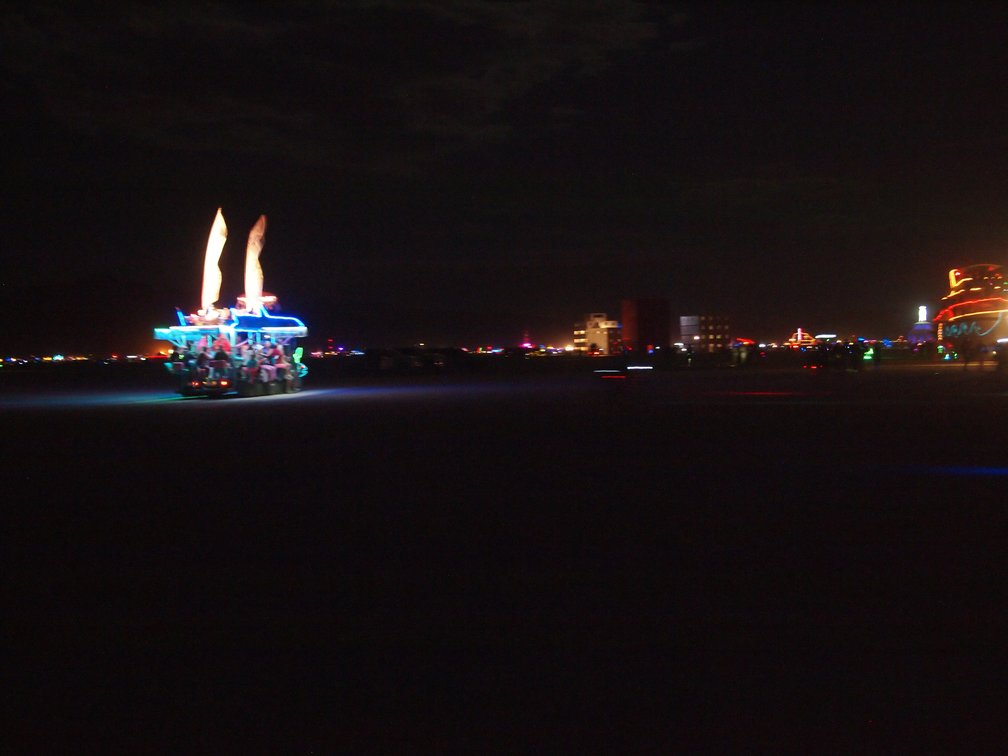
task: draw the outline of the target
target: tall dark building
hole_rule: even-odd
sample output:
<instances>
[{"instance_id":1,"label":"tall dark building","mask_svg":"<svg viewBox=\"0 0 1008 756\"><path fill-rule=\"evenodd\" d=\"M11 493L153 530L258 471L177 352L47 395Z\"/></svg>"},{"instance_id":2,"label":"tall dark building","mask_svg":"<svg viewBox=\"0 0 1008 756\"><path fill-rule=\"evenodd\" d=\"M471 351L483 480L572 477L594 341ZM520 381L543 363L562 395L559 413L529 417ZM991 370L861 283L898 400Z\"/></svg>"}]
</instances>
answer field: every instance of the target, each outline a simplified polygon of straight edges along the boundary
<instances>
[{"instance_id":1,"label":"tall dark building","mask_svg":"<svg viewBox=\"0 0 1008 756\"><path fill-rule=\"evenodd\" d=\"M694 315L692 316L680 316L680 338L684 345L691 347L694 351L711 353L731 348L732 342L729 329L730 325L728 317L723 315Z\"/></svg>"},{"instance_id":2,"label":"tall dark building","mask_svg":"<svg viewBox=\"0 0 1008 756\"><path fill-rule=\"evenodd\" d=\"M665 299L628 299L621 302L622 340L624 351L635 353L646 353L654 348L668 349L671 343L671 310L669 301Z\"/></svg>"}]
</instances>

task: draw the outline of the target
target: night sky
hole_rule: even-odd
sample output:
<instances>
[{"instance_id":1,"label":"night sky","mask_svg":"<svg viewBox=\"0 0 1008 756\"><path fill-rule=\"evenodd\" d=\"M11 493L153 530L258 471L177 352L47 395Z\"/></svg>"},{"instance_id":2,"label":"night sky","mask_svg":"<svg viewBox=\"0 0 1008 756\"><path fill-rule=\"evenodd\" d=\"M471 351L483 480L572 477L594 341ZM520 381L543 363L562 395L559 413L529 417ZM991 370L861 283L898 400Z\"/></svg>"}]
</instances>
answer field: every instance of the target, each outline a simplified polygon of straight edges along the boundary
<instances>
[{"instance_id":1,"label":"night sky","mask_svg":"<svg viewBox=\"0 0 1008 756\"><path fill-rule=\"evenodd\" d=\"M1008 13L998 5L680 5L621 2L360 2L285 2L260 11L210 2L177 5L26 3L0 11L4 178L0 351L150 349L152 326L170 324L176 305L191 313L198 305L203 250L215 210L221 206L230 229L220 303L229 305L241 291L245 237L260 212L270 217L263 262L266 288L308 323L312 336L352 344L517 344L526 328L534 341L567 343L572 323L591 310L618 316L620 298L663 296L676 314L719 312L730 314L737 335L781 340L797 327L894 337L910 327L918 304L935 304L944 293L948 267L975 262L1008 263Z\"/></svg>"}]
</instances>

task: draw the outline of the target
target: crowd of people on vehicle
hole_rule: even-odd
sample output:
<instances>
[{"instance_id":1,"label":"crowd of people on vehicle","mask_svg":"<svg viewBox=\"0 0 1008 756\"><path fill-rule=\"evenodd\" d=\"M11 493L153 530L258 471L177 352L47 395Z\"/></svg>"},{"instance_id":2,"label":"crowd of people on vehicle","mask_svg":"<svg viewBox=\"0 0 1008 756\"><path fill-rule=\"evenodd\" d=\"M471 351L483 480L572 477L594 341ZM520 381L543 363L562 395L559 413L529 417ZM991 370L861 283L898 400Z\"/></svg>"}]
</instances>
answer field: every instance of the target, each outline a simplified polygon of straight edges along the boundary
<instances>
[{"instance_id":1,"label":"crowd of people on vehicle","mask_svg":"<svg viewBox=\"0 0 1008 756\"><path fill-rule=\"evenodd\" d=\"M169 368L177 372L187 371L194 379L205 380L233 378L250 383L293 379L296 374L282 344L274 343L267 336L259 343L240 342L233 347L228 339L222 335L211 343L204 337L186 350L176 347L169 358ZM174 364L182 364L177 369Z\"/></svg>"}]
</instances>

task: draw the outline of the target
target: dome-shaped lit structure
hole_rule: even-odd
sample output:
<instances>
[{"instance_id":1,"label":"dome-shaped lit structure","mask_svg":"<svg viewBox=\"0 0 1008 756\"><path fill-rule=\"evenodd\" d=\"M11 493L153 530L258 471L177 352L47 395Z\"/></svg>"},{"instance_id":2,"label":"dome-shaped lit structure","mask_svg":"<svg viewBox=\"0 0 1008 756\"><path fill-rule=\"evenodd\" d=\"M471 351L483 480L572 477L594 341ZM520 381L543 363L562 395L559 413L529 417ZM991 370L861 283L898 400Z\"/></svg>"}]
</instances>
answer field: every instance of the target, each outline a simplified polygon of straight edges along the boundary
<instances>
[{"instance_id":1,"label":"dome-shaped lit structure","mask_svg":"<svg viewBox=\"0 0 1008 756\"><path fill-rule=\"evenodd\" d=\"M1008 272L1001 265L987 264L976 264L961 268L955 268L949 271L950 292L942 298L943 308L934 319L937 325L939 340L961 341L969 338L979 345L992 344L1003 338L1008 338Z\"/></svg>"}]
</instances>

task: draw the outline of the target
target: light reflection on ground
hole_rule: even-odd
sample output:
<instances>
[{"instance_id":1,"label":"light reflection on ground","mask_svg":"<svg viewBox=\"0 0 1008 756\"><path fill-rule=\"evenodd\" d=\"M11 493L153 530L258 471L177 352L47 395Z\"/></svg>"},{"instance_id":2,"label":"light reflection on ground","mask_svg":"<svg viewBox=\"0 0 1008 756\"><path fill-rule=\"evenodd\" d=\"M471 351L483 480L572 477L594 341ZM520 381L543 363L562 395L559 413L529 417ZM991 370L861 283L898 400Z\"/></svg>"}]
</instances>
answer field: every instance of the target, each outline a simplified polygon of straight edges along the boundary
<instances>
[{"instance_id":1,"label":"light reflection on ground","mask_svg":"<svg viewBox=\"0 0 1008 756\"><path fill-rule=\"evenodd\" d=\"M134 391L121 392L91 391L49 393L47 392L10 394L0 398L0 411L43 409L76 409L94 407L119 407L123 406L161 404L173 402L189 401L179 395L157 391Z\"/></svg>"},{"instance_id":2,"label":"light reflection on ground","mask_svg":"<svg viewBox=\"0 0 1008 756\"><path fill-rule=\"evenodd\" d=\"M136 390L120 391L84 390L77 392L25 392L13 393L0 397L0 411L106 408L116 408L159 405L242 406L260 406L283 402L305 402L398 399L447 397L491 393L514 392L517 388L501 383L477 385L451 384L411 386L361 386L307 389L296 393L251 397L242 397L232 394L221 397L184 397L174 393L160 390Z\"/></svg>"},{"instance_id":3,"label":"light reflection on ground","mask_svg":"<svg viewBox=\"0 0 1008 756\"><path fill-rule=\"evenodd\" d=\"M1008 476L1008 467L984 466L929 466L931 467L915 468L911 471L926 474L940 476L965 477L997 477Z\"/></svg>"},{"instance_id":4,"label":"light reflection on ground","mask_svg":"<svg viewBox=\"0 0 1008 756\"><path fill-rule=\"evenodd\" d=\"M932 370L928 373L893 369L860 373L811 375L780 371L742 373L738 371L680 372L631 374L623 381L604 381L594 374L408 377L343 383L312 384L299 393L254 397L182 397L160 382L102 384L94 382L75 387L71 384L0 384L0 412L132 411L144 407L170 412L230 408L311 407L311 412L323 411L326 404L381 402L452 403L460 406L491 398L500 398L506 406L517 398L523 408L531 400L544 412L561 407L570 415L623 416L627 413L657 415L665 413L717 411L720 406L747 413L773 407L801 413L803 405L815 408L848 407L850 414L837 416L844 422L876 412L896 412L904 423L908 417L899 407L923 408L918 412L930 414L943 405L958 413L971 406L984 416L1008 410L1005 380L991 371ZM968 474L951 468L941 474Z\"/></svg>"}]
</instances>

